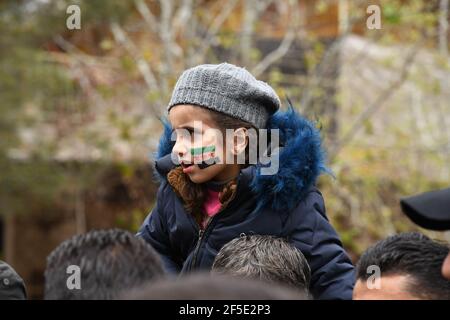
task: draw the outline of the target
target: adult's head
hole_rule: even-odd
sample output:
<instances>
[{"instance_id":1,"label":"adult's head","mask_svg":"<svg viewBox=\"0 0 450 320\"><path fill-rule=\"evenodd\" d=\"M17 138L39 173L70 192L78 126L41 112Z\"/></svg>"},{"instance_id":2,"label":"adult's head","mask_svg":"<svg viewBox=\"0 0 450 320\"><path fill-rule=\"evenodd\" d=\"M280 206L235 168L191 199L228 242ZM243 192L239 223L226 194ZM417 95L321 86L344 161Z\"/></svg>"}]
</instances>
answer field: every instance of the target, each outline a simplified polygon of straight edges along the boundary
<instances>
[{"instance_id":1,"label":"adult's head","mask_svg":"<svg viewBox=\"0 0 450 320\"><path fill-rule=\"evenodd\" d=\"M144 287L132 290L123 294L121 298L125 299L140 300L303 300L308 299L306 295L296 290L277 285L271 284L253 279L242 279L226 275L215 275L207 273L197 273L175 279L174 278L161 280L157 282L151 283Z\"/></svg>"},{"instance_id":2,"label":"adult's head","mask_svg":"<svg viewBox=\"0 0 450 320\"><path fill-rule=\"evenodd\" d=\"M450 299L450 281L444 278L441 272L442 264L449 252L449 246L432 240L423 234L412 232L391 236L379 242L364 252L357 265L357 280L353 294L353 299L398 299L402 300L411 299Z\"/></svg>"},{"instance_id":3,"label":"adult's head","mask_svg":"<svg viewBox=\"0 0 450 320\"><path fill-rule=\"evenodd\" d=\"M400 202L403 211L413 222L422 227L427 229L441 231L450 230L450 188L437 190L403 198ZM442 265L442 272L443 276L450 280L450 254L449 254Z\"/></svg>"},{"instance_id":4,"label":"adult's head","mask_svg":"<svg viewBox=\"0 0 450 320\"><path fill-rule=\"evenodd\" d=\"M25 285L22 279L12 267L6 263L0 260L0 300L22 300L27 298L26 292Z\"/></svg>"},{"instance_id":5,"label":"adult's head","mask_svg":"<svg viewBox=\"0 0 450 320\"><path fill-rule=\"evenodd\" d=\"M306 259L299 250L284 239L271 236L253 235L243 235L234 239L222 247L215 259L212 268L213 273L227 274L241 277L258 279L273 283L277 283L295 288L307 293L308 291L310 279L310 268Z\"/></svg>"},{"instance_id":6,"label":"adult's head","mask_svg":"<svg viewBox=\"0 0 450 320\"><path fill-rule=\"evenodd\" d=\"M47 258L47 267L45 273L45 299L113 299L124 290L134 288L164 275L162 264L158 255L152 247L142 239L126 231L117 229L92 231L86 234L75 236L59 245Z\"/></svg>"}]
</instances>

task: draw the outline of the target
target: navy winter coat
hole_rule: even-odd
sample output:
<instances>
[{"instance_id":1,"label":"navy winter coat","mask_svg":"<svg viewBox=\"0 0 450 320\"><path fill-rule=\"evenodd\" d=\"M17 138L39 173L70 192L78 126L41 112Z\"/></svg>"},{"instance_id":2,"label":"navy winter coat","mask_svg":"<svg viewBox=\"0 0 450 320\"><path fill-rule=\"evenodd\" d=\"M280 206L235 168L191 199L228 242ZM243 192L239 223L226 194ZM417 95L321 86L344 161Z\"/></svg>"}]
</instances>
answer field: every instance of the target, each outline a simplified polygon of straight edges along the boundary
<instances>
[{"instance_id":1,"label":"navy winter coat","mask_svg":"<svg viewBox=\"0 0 450 320\"><path fill-rule=\"evenodd\" d=\"M226 208L213 217L205 230L201 231L193 216L184 210L182 199L178 197L167 180L166 175L174 166L169 158L173 145L170 125L166 122L164 133L160 139L155 168L161 182L158 192L156 205L145 220L138 234L153 246L160 254L167 270L174 273L186 272L196 269L210 269L216 255L223 245L243 233L248 234L271 235L286 238L304 254L310 265L312 274L310 290L316 299L351 299L354 282L354 268L344 250L337 234L327 219L323 197L319 190L314 186L316 178L325 169L319 132L314 126L291 108L285 112L279 111L272 116L267 124L269 129L278 128L280 133L279 168L275 175L261 175L261 165L253 165L241 170L238 180L236 195Z\"/></svg>"}]
</instances>

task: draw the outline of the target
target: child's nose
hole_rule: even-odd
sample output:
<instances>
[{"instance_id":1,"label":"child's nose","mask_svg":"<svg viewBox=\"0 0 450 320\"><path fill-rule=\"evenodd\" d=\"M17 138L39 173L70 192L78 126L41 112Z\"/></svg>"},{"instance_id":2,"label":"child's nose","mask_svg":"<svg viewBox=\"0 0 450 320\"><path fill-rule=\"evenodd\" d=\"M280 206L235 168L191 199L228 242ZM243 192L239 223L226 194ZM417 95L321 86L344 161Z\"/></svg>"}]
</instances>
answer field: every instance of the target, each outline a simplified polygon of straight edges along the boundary
<instances>
[{"instance_id":1,"label":"child's nose","mask_svg":"<svg viewBox=\"0 0 450 320\"><path fill-rule=\"evenodd\" d=\"M187 153L187 149L185 145L184 147L184 144L177 141L174 146L172 152L178 156L179 158L183 158L186 154Z\"/></svg>"}]
</instances>

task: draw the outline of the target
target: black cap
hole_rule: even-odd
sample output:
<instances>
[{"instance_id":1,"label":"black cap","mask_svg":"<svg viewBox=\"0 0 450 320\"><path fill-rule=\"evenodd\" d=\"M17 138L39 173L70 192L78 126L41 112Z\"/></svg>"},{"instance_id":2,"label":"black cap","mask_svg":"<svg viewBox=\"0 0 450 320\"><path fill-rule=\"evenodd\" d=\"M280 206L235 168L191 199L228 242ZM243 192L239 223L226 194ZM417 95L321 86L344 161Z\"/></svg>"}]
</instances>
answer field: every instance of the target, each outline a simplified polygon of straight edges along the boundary
<instances>
[{"instance_id":1,"label":"black cap","mask_svg":"<svg viewBox=\"0 0 450 320\"><path fill-rule=\"evenodd\" d=\"M17 274L13 268L6 263L0 260L0 300L21 300L26 299L26 291L24 283L21 277Z\"/></svg>"},{"instance_id":2,"label":"black cap","mask_svg":"<svg viewBox=\"0 0 450 320\"><path fill-rule=\"evenodd\" d=\"M450 188L446 189L428 192L417 195L404 198L400 200L401 207L404 213L416 224L424 228L432 230L450 230Z\"/></svg>"}]
</instances>

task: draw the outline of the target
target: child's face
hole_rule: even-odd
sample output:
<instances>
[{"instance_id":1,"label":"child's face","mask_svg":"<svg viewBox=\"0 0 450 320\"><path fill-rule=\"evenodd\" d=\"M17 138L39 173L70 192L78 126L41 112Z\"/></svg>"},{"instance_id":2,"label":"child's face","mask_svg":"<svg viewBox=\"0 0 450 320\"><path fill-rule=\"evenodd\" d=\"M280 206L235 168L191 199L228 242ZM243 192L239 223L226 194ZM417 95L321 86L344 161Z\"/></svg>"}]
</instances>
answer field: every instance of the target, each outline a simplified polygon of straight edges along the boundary
<instances>
[{"instance_id":1,"label":"child's face","mask_svg":"<svg viewBox=\"0 0 450 320\"><path fill-rule=\"evenodd\" d=\"M195 183L203 183L211 180L224 181L234 177L238 175L240 168L239 164L227 164L227 155L226 144L221 132L212 119L209 111L204 108L192 105L178 105L171 108L169 115L169 119L176 136L176 141L172 151L174 157L176 157L183 167L183 172ZM220 159L220 163L215 164L202 169L197 164L202 160L212 159L213 158Z\"/></svg>"}]
</instances>

